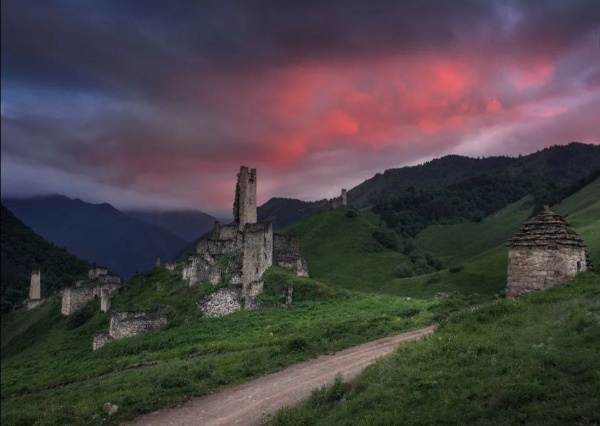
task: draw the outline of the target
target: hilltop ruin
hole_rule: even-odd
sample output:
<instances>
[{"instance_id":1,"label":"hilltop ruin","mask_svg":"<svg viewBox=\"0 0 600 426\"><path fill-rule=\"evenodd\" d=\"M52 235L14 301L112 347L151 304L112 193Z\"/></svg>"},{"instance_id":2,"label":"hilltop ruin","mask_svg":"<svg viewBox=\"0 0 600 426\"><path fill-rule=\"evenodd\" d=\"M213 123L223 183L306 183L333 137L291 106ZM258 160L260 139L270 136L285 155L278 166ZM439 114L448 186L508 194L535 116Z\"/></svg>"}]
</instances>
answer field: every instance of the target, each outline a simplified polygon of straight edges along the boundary
<instances>
[{"instance_id":1,"label":"hilltop ruin","mask_svg":"<svg viewBox=\"0 0 600 426\"><path fill-rule=\"evenodd\" d=\"M512 297L538 290L544 290L551 287L569 282L578 274L593 268L586 252L586 246L564 218L545 207L544 211L527 221L519 232L507 243L509 250L506 295Z\"/></svg>"},{"instance_id":2,"label":"hilltop ruin","mask_svg":"<svg viewBox=\"0 0 600 426\"><path fill-rule=\"evenodd\" d=\"M190 286L204 282L216 285L227 279L229 289L227 295L228 303L233 291L239 300L244 300L246 308L251 307L255 297L262 292L261 277L270 266L277 265L289 270L299 276L309 276L306 262L300 255L297 236L274 234L271 221L257 222L256 190L257 186L257 170L242 166L238 175L233 206L234 223L225 226L216 221L211 238L201 239L197 244L195 254L189 257L182 270L182 277ZM232 310L239 310L236 306Z\"/></svg>"}]
</instances>

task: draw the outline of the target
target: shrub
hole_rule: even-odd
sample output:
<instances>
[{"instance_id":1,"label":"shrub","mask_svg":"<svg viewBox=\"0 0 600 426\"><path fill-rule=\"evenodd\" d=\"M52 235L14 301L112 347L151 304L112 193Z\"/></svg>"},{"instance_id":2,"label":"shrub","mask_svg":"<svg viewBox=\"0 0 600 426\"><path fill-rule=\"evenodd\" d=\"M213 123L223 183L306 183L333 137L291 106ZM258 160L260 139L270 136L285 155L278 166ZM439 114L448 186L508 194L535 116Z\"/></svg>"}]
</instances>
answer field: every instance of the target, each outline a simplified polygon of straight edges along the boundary
<instances>
[{"instance_id":1,"label":"shrub","mask_svg":"<svg viewBox=\"0 0 600 426\"><path fill-rule=\"evenodd\" d=\"M358 214L353 210L348 210L345 215L348 218L354 218L358 216Z\"/></svg>"},{"instance_id":2,"label":"shrub","mask_svg":"<svg viewBox=\"0 0 600 426\"><path fill-rule=\"evenodd\" d=\"M381 228L374 231L372 235L375 240L382 245L387 248L394 250L398 250L398 243L395 232L389 229Z\"/></svg>"},{"instance_id":3,"label":"shrub","mask_svg":"<svg viewBox=\"0 0 600 426\"><path fill-rule=\"evenodd\" d=\"M398 278L406 278L414 276L414 272L411 267L407 266L400 266L396 268L394 275Z\"/></svg>"},{"instance_id":4,"label":"shrub","mask_svg":"<svg viewBox=\"0 0 600 426\"><path fill-rule=\"evenodd\" d=\"M463 270L464 269L464 265L460 264L456 265L454 265L450 266L449 271L452 273L457 273Z\"/></svg>"}]
</instances>

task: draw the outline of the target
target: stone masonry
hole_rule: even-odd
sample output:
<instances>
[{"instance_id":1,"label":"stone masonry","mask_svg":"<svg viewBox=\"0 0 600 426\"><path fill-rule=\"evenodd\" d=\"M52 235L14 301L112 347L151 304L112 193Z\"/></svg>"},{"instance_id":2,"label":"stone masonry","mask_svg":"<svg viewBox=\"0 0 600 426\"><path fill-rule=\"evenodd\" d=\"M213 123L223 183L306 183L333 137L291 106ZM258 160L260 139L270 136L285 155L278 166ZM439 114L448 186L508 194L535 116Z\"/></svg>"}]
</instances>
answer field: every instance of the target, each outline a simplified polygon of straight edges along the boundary
<instances>
[{"instance_id":1,"label":"stone masonry","mask_svg":"<svg viewBox=\"0 0 600 426\"><path fill-rule=\"evenodd\" d=\"M109 283L95 286L75 286L67 288L63 291L62 299L61 314L65 316L69 316L77 310L81 308L90 301L96 298L101 298L101 303L103 297L105 298L105 302L101 304L101 310L103 305L106 309L107 304L106 299L108 299L110 293L116 290L120 287L120 284L113 284ZM106 293L102 296L103 291Z\"/></svg>"},{"instance_id":2,"label":"stone masonry","mask_svg":"<svg viewBox=\"0 0 600 426\"><path fill-rule=\"evenodd\" d=\"M522 229L508 242L509 252L506 293L507 297L515 297L533 291L542 290L571 281L575 276L589 268L586 253L585 245L575 232L563 218L546 207L544 211L526 222Z\"/></svg>"},{"instance_id":3,"label":"stone masonry","mask_svg":"<svg viewBox=\"0 0 600 426\"><path fill-rule=\"evenodd\" d=\"M277 264L299 275L308 276L308 271L305 260L301 258L297 237L274 234L271 221L257 223L256 191L257 181L256 169L252 169L242 166L239 171L233 210L235 220L234 224L222 226L216 221L211 238L201 239L197 244L195 254L189 257L182 270L182 276L191 286L203 282L218 284L227 276L229 289L248 302L256 296L256 289L262 289L261 277L271 265Z\"/></svg>"},{"instance_id":4,"label":"stone masonry","mask_svg":"<svg viewBox=\"0 0 600 426\"><path fill-rule=\"evenodd\" d=\"M30 283L29 297L27 300L27 309L30 310L42 304L45 300L41 298L41 274L40 270L35 270L31 272Z\"/></svg>"},{"instance_id":5,"label":"stone masonry","mask_svg":"<svg viewBox=\"0 0 600 426\"><path fill-rule=\"evenodd\" d=\"M149 331L155 330L167 324L167 319L165 316L156 314L149 314L143 311L125 311L115 313L111 318L108 334L105 332L97 333L94 337L92 346L94 351L110 341L134 336L145 333Z\"/></svg>"},{"instance_id":6,"label":"stone masonry","mask_svg":"<svg viewBox=\"0 0 600 426\"><path fill-rule=\"evenodd\" d=\"M308 277L308 267L306 262L300 255L298 235L273 234L273 263L291 271L299 276Z\"/></svg>"},{"instance_id":7,"label":"stone masonry","mask_svg":"<svg viewBox=\"0 0 600 426\"><path fill-rule=\"evenodd\" d=\"M242 231L247 223L257 223L256 190L257 185L256 176L256 169L249 170L247 167L242 166L238 175L236 187L236 194L233 211L235 221L238 225L238 229Z\"/></svg>"}]
</instances>

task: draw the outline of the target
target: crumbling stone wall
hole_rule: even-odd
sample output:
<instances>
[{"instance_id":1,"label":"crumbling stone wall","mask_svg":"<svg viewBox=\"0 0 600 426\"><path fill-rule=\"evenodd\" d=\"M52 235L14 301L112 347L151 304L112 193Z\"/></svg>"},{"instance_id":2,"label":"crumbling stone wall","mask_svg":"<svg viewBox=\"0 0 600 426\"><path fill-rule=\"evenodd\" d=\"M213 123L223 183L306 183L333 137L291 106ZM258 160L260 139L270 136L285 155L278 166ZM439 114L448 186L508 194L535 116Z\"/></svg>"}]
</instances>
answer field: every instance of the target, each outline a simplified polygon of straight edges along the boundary
<instances>
[{"instance_id":1,"label":"crumbling stone wall","mask_svg":"<svg viewBox=\"0 0 600 426\"><path fill-rule=\"evenodd\" d=\"M107 288L101 288L100 292L101 306L100 308L101 312L106 312L110 309L111 305L110 294L110 290Z\"/></svg>"},{"instance_id":2,"label":"crumbling stone wall","mask_svg":"<svg viewBox=\"0 0 600 426\"><path fill-rule=\"evenodd\" d=\"M214 225L212 237L213 240L225 240L236 239L238 235L238 226L234 224L230 225L225 225L221 226L217 220Z\"/></svg>"},{"instance_id":3,"label":"crumbling stone wall","mask_svg":"<svg viewBox=\"0 0 600 426\"><path fill-rule=\"evenodd\" d=\"M585 245L575 232L563 218L546 207L543 212L526 222L519 232L508 242L509 250L506 293L507 297L515 297L531 291L542 290L571 281L579 273L587 270L589 266L586 255Z\"/></svg>"},{"instance_id":4,"label":"crumbling stone wall","mask_svg":"<svg viewBox=\"0 0 600 426\"><path fill-rule=\"evenodd\" d=\"M257 217L256 195L257 179L256 169L249 170L246 166L242 166L237 177L236 192L233 211L234 215L234 219L237 224L240 231L243 230L247 223L257 223Z\"/></svg>"},{"instance_id":5,"label":"crumbling stone wall","mask_svg":"<svg viewBox=\"0 0 600 426\"><path fill-rule=\"evenodd\" d=\"M273 263L291 271L299 276L308 277L308 267L306 261L300 256L299 241L297 235L273 234Z\"/></svg>"},{"instance_id":6,"label":"crumbling stone wall","mask_svg":"<svg viewBox=\"0 0 600 426\"><path fill-rule=\"evenodd\" d=\"M111 319L108 333L104 332L96 333L93 340L92 347L94 351L111 341L138 335L150 331L155 330L167 324L168 320L165 316L156 314L149 314L143 311L122 311L114 314Z\"/></svg>"},{"instance_id":7,"label":"crumbling stone wall","mask_svg":"<svg viewBox=\"0 0 600 426\"><path fill-rule=\"evenodd\" d=\"M97 278L108 274L108 272L106 268L101 267L97 267L95 268L89 269L88 274L88 278L91 279Z\"/></svg>"},{"instance_id":8,"label":"crumbling stone wall","mask_svg":"<svg viewBox=\"0 0 600 426\"><path fill-rule=\"evenodd\" d=\"M71 287L64 289L62 297L61 315L68 316L95 298L101 297L101 293L104 288L109 294L121 286L117 284L105 284L98 286L93 286Z\"/></svg>"},{"instance_id":9,"label":"crumbling stone wall","mask_svg":"<svg viewBox=\"0 0 600 426\"><path fill-rule=\"evenodd\" d=\"M246 224L244 231L242 258L242 297L245 297L248 284L254 281L258 281L264 273L273 263L273 231L271 221L252 224Z\"/></svg>"},{"instance_id":10,"label":"crumbling stone wall","mask_svg":"<svg viewBox=\"0 0 600 426\"><path fill-rule=\"evenodd\" d=\"M167 324L167 319L165 316L156 314L149 314L143 311L122 311L112 315L109 330L109 336L113 339L118 339L135 336L143 333L157 329Z\"/></svg>"}]
</instances>

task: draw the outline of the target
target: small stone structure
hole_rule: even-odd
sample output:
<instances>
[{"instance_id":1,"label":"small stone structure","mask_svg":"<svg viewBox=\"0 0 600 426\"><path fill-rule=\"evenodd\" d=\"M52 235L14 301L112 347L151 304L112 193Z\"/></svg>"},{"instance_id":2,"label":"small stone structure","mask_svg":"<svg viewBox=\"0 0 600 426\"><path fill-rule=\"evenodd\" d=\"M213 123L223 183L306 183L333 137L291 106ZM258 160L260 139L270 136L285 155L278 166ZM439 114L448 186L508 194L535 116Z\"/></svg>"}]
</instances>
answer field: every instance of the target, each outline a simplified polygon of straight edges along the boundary
<instances>
[{"instance_id":1,"label":"small stone structure","mask_svg":"<svg viewBox=\"0 0 600 426\"><path fill-rule=\"evenodd\" d=\"M526 222L522 229L507 243L509 250L506 297L514 297L538 290L542 290L571 281L578 274L589 269L585 245L570 226L563 218L546 207L543 212Z\"/></svg>"},{"instance_id":2,"label":"small stone structure","mask_svg":"<svg viewBox=\"0 0 600 426\"><path fill-rule=\"evenodd\" d=\"M159 256L156 256L155 261L155 262L154 266L156 267L160 267L161 265L161 261Z\"/></svg>"},{"instance_id":3,"label":"small stone structure","mask_svg":"<svg viewBox=\"0 0 600 426\"><path fill-rule=\"evenodd\" d=\"M157 314L149 314L143 311L125 311L114 313L111 319L108 333L104 332L96 333L93 340L93 351L111 341L134 336L145 333L149 331L155 330L167 324L167 317Z\"/></svg>"},{"instance_id":4,"label":"small stone structure","mask_svg":"<svg viewBox=\"0 0 600 426\"><path fill-rule=\"evenodd\" d=\"M107 284L83 286L75 286L64 289L62 299L61 314L65 316L69 316L77 310L81 308L90 301L96 298L101 298L101 311L104 307L107 311L110 305L109 294L121 287L121 284L111 283L105 283ZM104 290L104 295L102 294Z\"/></svg>"},{"instance_id":5,"label":"small stone structure","mask_svg":"<svg viewBox=\"0 0 600 426\"><path fill-rule=\"evenodd\" d=\"M45 300L41 298L41 274L40 270L35 270L31 272L30 283L29 297L27 300L27 309L30 310L42 304Z\"/></svg>"},{"instance_id":6,"label":"small stone structure","mask_svg":"<svg viewBox=\"0 0 600 426\"><path fill-rule=\"evenodd\" d=\"M229 290L236 293L238 301L245 298L245 306L250 306L253 300L262 290L261 277L270 266L277 264L301 276L309 276L306 262L300 255L298 239L294 236L274 234L271 221L256 222L257 215L256 200L257 175L256 170L241 166L238 176L233 211L235 220L233 224L223 226L216 222L213 229L212 238L202 239L197 243L195 254L189 257L182 270L182 276L191 286L203 282L218 284L227 276Z\"/></svg>"},{"instance_id":7,"label":"small stone structure","mask_svg":"<svg viewBox=\"0 0 600 426\"><path fill-rule=\"evenodd\" d=\"M341 191L341 195L332 199L331 198L328 202L330 210L331 209L335 209L341 206L347 206L347 193L346 189L342 189Z\"/></svg>"}]
</instances>

